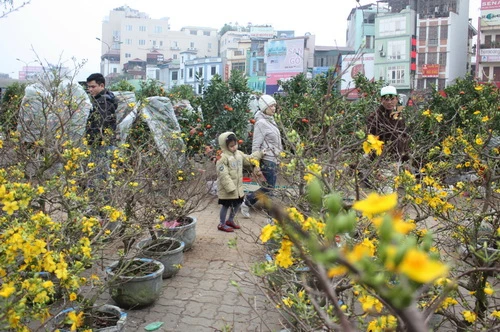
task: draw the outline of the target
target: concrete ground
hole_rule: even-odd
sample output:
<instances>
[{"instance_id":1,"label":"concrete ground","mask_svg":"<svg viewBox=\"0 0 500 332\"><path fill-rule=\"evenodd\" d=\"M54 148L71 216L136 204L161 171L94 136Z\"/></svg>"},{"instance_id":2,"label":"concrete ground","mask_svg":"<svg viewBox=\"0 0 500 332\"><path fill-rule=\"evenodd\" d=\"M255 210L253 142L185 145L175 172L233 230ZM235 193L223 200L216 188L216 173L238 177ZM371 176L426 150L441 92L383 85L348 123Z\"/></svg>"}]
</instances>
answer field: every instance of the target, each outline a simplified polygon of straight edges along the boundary
<instances>
[{"instance_id":1,"label":"concrete ground","mask_svg":"<svg viewBox=\"0 0 500 332\"><path fill-rule=\"evenodd\" d=\"M264 248L258 239L261 227L266 223L266 216L253 210L251 219L245 219L238 213L237 220L243 228L232 233L228 233L217 230L220 207L215 199L204 211L192 214L197 217L196 232L197 236L192 249L184 252L184 262L178 274L172 278L163 280L163 293L153 306L141 309L127 311L128 315L126 331L145 331L144 327L153 322L163 322L162 327L156 331L234 331L280 331L284 329L283 319L261 289L263 283L250 272L253 262L264 261ZM106 302L114 303L109 297Z\"/></svg>"}]
</instances>

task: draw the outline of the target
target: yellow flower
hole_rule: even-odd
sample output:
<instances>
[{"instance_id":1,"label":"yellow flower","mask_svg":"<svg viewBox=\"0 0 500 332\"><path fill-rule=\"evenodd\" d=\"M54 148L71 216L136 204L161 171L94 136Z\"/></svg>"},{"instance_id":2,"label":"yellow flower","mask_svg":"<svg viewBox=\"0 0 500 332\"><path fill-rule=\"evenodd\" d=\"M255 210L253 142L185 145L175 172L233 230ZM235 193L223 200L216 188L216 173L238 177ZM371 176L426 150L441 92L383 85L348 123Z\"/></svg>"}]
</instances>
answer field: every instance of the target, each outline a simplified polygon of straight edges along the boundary
<instances>
[{"instance_id":1,"label":"yellow flower","mask_svg":"<svg viewBox=\"0 0 500 332\"><path fill-rule=\"evenodd\" d=\"M446 275L448 270L447 266L438 261L431 260L427 254L416 249L410 249L404 257L398 269L402 273L406 275L411 279L417 282L422 283L430 282L438 278Z\"/></svg>"},{"instance_id":2,"label":"yellow flower","mask_svg":"<svg viewBox=\"0 0 500 332\"><path fill-rule=\"evenodd\" d=\"M443 120L443 116L442 114L438 114L434 116L436 120L438 123L442 121Z\"/></svg>"},{"instance_id":3,"label":"yellow flower","mask_svg":"<svg viewBox=\"0 0 500 332\"><path fill-rule=\"evenodd\" d=\"M495 318L500 319L500 311L495 310L495 311L492 312L490 316L494 317Z\"/></svg>"},{"instance_id":4,"label":"yellow flower","mask_svg":"<svg viewBox=\"0 0 500 332\"><path fill-rule=\"evenodd\" d=\"M368 217L372 217L374 215L389 211L395 208L397 204L397 193L393 193L388 195L379 195L376 193L370 193L367 198L361 201L358 201L353 204L353 209L360 211L364 215Z\"/></svg>"},{"instance_id":5,"label":"yellow flower","mask_svg":"<svg viewBox=\"0 0 500 332\"><path fill-rule=\"evenodd\" d=\"M477 115L481 113L481 111L477 110L472 114Z\"/></svg>"},{"instance_id":6,"label":"yellow flower","mask_svg":"<svg viewBox=\"0 0 500 332\"><path fill-rule=\"evenodd\" d=\"M9 282L11 283L3 284L1 289L0 290L0 297L8 298L11 295L16 291L16 289L13 282Z\"/></svg>"},{"instance_id":7,"label":"yellow flower","mask_svg":"<svg viewBox=\"0 0 500 332\"><path fill-rule=\"evenodd\" d=\"M44 193L45 191L43 187L41 186L40 185L37 189L37 194L39 194L39 195Z\"/></svg>"},{"instance_id":8,"label":"yellow flower","mask_svg":"<svg viewBox=\"0 0 500 332\"><path fill-rule=\"evenodd\" d=\"M476 313L475 313L471 311L463 311L462 314L465 320L470 323L474 323L476 321L477 317Z\"/></svg>"},{"instance_id":9,"label":"yellow flower","mask_svg":"<svg viewBox=\"0 0 500 332\"><path fill-rule=\"evenodd\" d=\"M289 297L285 297L287 298L282 299L283 304L284 304L289 307L291 307L293 304L293 299L292 301Z\"/></svg>"},{"instance_id":10,"label":"yellow flower","mask_svg":"<svg viewBox=\"0 0 500 332\"><path fill-rule=\"evenodd\" d=\"M7 212L8 215L12 215L15 211L19 210L19 206L17 201L2 201L2 202L4 205L5 206L1 209L6 212Z\"/></svg>"},{"instance_id":11,"label":"yellow flower","mask_svg":"<svg viewBox=\"0 0 500 332\"><path fill-rule=\"evenodd\" d=\"M381 155L383 148L384 142L379 140L377 136L371 134L369 135L368 135L366 140L363 144L363 149L365 153L369 153L371 150L375 151L376 155Z\"/></svg>"},{"instance_id":12,"label":"yellow flower","mask_svg":"<svg viewBox=\"0 0 500 332\"><path fill-rule=\"evenodd\" d=\"M428 109L426 109L426 110L422 112L422 115L426 116L430 116L431 115L431 111Z\"/></svg>"},{"instance_id":13,"label":"yellow flower","mask_svg":"<svg viewBox=\"0 0 500 332\"><path fill-rule=\"evenodd\" d=\"M486 286L484 289L484 293L488 295L492 295L494 292L494 290L488 282L487 281Z\"/></svg>"},{"instance_id":14,"label":"yellow flower","mask_svg":"<svg viewBox=\"0 0 500 332\"><path fill-rule=\"evenodd\" d=\"M82 326L83 324L83 312L81 312L78 314L77 314L73 311L72 311L68 313L67 317L69 321L72 325L71 326L71 331L76 331L78 327Z\"/></svg>"},{"instance_id":15,"label":"yellow flower","mask_svg":"<svg viewBox=\"0 0 500 332\"><path fill-rule=\"evenodd\" d=\"M367 295L363 295L365 296L361 296L358 300L362 304L362 308L364 312L374 313L375 312L381 312L383 308L383 306L381 302L376 298L372 296Z\"/></svg>"},{"instance_id":16,"label":"yellow flower","mask_svg":"<svg viewBox=\"0 0 500 332\"><path fill-rule=\"evenodd\" d=\"M477 91L481 91L483 88L483 86L479 85L477 86L475 86L475 90Z\"/></svg>"},{"instance_id":17,"label":"yellow flower","mask_svg":"<svg viewBox=\"0 0 500 332\"><path fill-rule=\"evenodd\" d=\"M344 274L347 273L348 269L344 266L340 265L341 266L336 266L329 269L328 272L328 276L329 278L333 278Z\"/></svg>"},{"instance_id":18,"label":"yellow flower","mask_svg":"<svg viewBox=\"0 0 500 332\"><path fill-rule=\"evenodd\" d=\"M263 243L266 243L272 236L275 231L276 231L277 227L276 225L267 224L267 225L263 227L261 232L260 239Z\"/></svg>"},{"instance_id":19,"label":"yellow flower","mask_svg":"<svg viewBox=\"0 0 500 332\"><path fill-rule=\"evenodd\" d=\"M489 116L485 115L487 116L482 117L481 121L484 122L486 122L490 120Z\"/></svg>"},{"instance_id":20,"label":"yellow flower","mask_svg":"<svg viewBox=\"0 0 500 332\"><path fill-rule=\"evenodd\" d=\"M475 143L478 145L483 145L484 142L483 141L479 136L477 139L476 137Z\"/></svg>"},{"instance_id":21,"label":"yellow flower","mask_svg":"<svg viewBox=\"0 0 500 332\"><path fill-rule=\"evenodd\" d=\"M276 264L281 267L286 268L292 265L293 264L292 251L291 252L292 246L292 242L290 241L291 240L283 239L281 244L281 248L279 250L277 255L276 256Z\"/></svg>"},{"instance_id":22,"label":"yellow flower","mask_svg":"<svg viewBox=\"0 0 500 332\"><path fill-rule=\"evenodd\" d=\"M75 301L77 298L77 294L73 292L71 294L70 292L69 299L71 301Z\"/></svg>"}]
</instances>

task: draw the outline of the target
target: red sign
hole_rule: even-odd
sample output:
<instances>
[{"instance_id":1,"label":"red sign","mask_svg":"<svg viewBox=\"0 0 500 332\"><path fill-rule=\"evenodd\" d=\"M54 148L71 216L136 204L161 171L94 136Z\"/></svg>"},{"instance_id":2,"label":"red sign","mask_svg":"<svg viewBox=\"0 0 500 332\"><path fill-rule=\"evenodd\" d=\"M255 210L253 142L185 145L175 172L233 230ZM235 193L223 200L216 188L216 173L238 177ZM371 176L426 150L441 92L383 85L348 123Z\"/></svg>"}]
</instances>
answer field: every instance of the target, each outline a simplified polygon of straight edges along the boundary
<instances>
[{"instance_id":1,"label":"red sign","mask_svg":"<svg viewBox=\"0 0 500 332\"><path fill-rule=\"evenodd\" d=\"M480 9L482 10L489 9L496 9L500 8L500 1L486 0L482 0Z\"/></svg>"},{"instance_id":2,"label":"red sign","mask_svg":"<svg viewBox=\"0 0 500 332\"><path fill-rule=\"evenodd\" d=\"M422 77L427 78L435 78L439 77L439 64L423 64L422 67Z\"/></svg>"}]
</instances>

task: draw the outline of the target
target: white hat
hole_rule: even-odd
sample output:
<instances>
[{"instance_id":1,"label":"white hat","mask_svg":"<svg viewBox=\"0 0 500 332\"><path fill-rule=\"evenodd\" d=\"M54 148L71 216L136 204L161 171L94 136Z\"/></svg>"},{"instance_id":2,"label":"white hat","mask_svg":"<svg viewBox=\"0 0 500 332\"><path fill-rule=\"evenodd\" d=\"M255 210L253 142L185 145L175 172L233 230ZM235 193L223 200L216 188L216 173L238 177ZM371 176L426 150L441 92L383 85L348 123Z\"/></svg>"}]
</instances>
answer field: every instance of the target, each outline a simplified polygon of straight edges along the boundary
<instances>
[{"instance_id":1,"label":"white hat","mask_svg":"<svg viewBox=\"0 0 500 332\"><path fill-rule=\"evenodd\" d=\"M397 96L397 91L395 87L393 86L386 86L381 89L380 96L391 95Z\"/></svg>"},{"instance_id":2,"label":"white hat","mask_svg":"<svg viewBox=\"0 0 500 332\"><path fill-rule=\"evenodd\" d=\"M268 95L262 95L259 100L258 105L259 103L259 109L263 112L269 107L277 103L276 102L276 101L272 96Z\"/></svg>"}]
</instances>

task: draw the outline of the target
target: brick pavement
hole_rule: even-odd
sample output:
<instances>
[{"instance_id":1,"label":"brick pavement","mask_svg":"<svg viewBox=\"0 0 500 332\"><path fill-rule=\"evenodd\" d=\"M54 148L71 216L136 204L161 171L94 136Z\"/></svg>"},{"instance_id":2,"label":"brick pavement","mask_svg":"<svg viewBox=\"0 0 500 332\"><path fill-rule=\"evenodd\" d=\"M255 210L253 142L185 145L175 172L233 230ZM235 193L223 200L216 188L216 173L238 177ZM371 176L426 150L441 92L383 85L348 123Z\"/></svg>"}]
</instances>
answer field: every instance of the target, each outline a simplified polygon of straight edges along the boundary
<instances>
[{"instance_id":1,"label":"brick pavement","mask_svg":"<svg viewBox=\"0 0 500 332\"><path fill-rule=\"evenodd\" d=\"M219 208L215 199L205 211L193 214L198 220L196 225L197 237L192 249L184 253L184 263L177 275L172 278L163 280L163 293L153 306L137 310L128 310L126 331L144 331L144 327L151 322L160 321L164 323L158 331L230 331L234 332L245 331L280 331L285 328L281 325L282 318L260 289L249 270L253 262L264 259L264 247L257 242L257 234L266 221L265 216L254 211L251 219L237 218L243 228L232 233L217 231ZM236 248L228 246L228 242L235 239L237 243ZM231 281L236 281L239 287L232 286Z\"/></svg>"}]
</instances>

